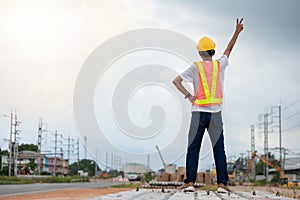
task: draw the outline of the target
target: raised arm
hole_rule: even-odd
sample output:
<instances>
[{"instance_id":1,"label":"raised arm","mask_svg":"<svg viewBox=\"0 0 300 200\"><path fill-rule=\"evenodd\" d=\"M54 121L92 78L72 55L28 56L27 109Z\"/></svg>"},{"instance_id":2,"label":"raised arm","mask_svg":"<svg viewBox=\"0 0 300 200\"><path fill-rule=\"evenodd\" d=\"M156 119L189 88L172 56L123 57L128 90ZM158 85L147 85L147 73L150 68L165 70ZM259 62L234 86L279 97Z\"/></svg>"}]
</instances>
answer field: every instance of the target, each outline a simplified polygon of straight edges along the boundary
<instances>
[{"instance_id":1,"label":"raised arm","mask_svg":"<svg viewBox=\"0 0 300 200\"><path fill-rule=\"evenodd\" d=\"M240 21L237 17L236 24L236 28L234 34L228 44L223 54L224 56L225 54L228 58L235 44L240 33L243 29L243 23L242 25L243 19L242 17Z\"/></svg>"}]
</instances>

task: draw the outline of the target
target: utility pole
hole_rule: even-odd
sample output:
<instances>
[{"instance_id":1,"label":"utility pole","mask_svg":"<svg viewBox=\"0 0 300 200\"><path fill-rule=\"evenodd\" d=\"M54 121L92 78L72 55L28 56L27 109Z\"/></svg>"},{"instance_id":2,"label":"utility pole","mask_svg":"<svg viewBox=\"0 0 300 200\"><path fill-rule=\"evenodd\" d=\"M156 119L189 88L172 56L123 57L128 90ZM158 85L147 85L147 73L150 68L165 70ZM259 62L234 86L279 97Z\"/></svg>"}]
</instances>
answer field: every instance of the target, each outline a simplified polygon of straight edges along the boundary
<instances>
[{"instance_id":1,"label":"utility pole","mask_svg":"<svg viewBox=\"0 0 300 200\"><path fill-rule=\"evenodd\" d=\"M96 148L95 161L95 177L97 174L97 150Z\"/></svg>"},{"instance_id":2,"label":"utility pole","mask_svg":"<svg viewBox=\"0 0 300 200\"><path fill-rule=\"evenodd\" d=\"M41 151L41 147L42 139L42 134L43 130L42 125L43 125L42 118L39 118L38 131L38 152L40 155Z\"/></svg>"},{"instance_id":3,"label":"utility pole","mask_svg":"<svg viewBox=\"0 0 300 200\"><path fill-rule=\"evenodd\" d=\"M147 167L150 172L150 154L147 154Z\"/></svg>"},{"instance_id":4,"label":"utility pole","mask_svg":"<svg viewBox=\"0 0 300 200\"><path fill-rule=\"evenodd\" d=\"M57 131L56 129L55 136L55 140L54 155L54 170L53 175L56 176L56 165L57 157L56 159L57 155L56 157L57 152L56 148L57 150L57 134L58 136Z\"/></svg>"},{"instance_id":5,"label":"utility pole","mask_svg":"<svg viewBox=\"0 0 300 200\"><path fill-rule=\"evenodd\" d=\"M273 113L273 109L278 109L278 115L274 116L272 116L272 120L273 122L273 118L278 118L278 125L277 125L273 127L278 127L279 131L279 167L282 167L282 137L281 130L282 132L281 121L281 105L277 106L272 106L272 107L271 113Z\"/></svg>"},{"instance_id":6,"label":"utility pole","mask_svg":"<svg viewBox=\"0 0 300 200\"><path fill-rule=\"evenodd\" d=\"M106 172L107 174L108 166L108 152L106 150Z\"/></svg>"},{"instance_id":7,"label":"utility pole","mask_svg":"<svg viewBox=\"0 0 300 200\"><path fill-rule=\"evenodd\" d=\"M113 166L114 162L113 164L114 158L113 152L111 155L111 169L113 169Z\"/></svg>"},{"instance_id":8,"label":"utility pole","mask_svg":"<svg viewBox=\"0 0 300 200\"><path fill-rule=\"evenodd\" d=\"M123 169L122 158L120 155L119 160L119 166L120 164L119 168L122 172Z\"/></svg>"},{"instance_id":9,"label":"utility pole","mask_svg":"<svg viewBox=\"0 0 300 200\"><path fill-rule=\"evenodd\" d=\"M17 174L16 158L17 157L16 155L17 151L16 153L16 148L17 136L16 138L17 132L17 116L15 112L15 123L13 124L14 126L14 130L13 134L14 134L13 151L13 162L14 172L14 176L18 175Z\"/></svg>"},{"instance_id":10,"label":"utility pole","mask_svg":"<svg viewBox=\"0 0 300 200\"><path fill-rule=\"evenodd\" d=\"M11 166L12 162L11 164L12 156L12 141L13 125L13 113L11 110L11 117L10 115L11 120L10 129L10 139L9 150L10 148L9 153L9 178L11 175Z\"/></svg>"},{"instance_id":11,"label":"utility pole","mask_svg":"<svg viewBox=\"0 0 300 200\"><path fill-rule=\"evenodd\" d=\"M264 149L265 157L268 161L269 160L268 151L268 113L264 113ZM267 183L268 180L268 165L266 164L264 164L265 168L265 179Z\"/></svg>"},{"instance_id":12,"label":"utility pole","mask_svg":"<svg viewBox=\"0 0 300 200\"><path fill-rule=\"evenodd\" d=\"M245 158L245 162L246 160L245 165L247 165L248 164L251 158L251 150L246 150L247 154L247 158Z\"/></svg>"},{"instance_id":13,"label":"utility pole","mask_svg":"<svg viewBox=\"0 0 300 200\"><path fill-rule=\"evenodd\" d=\"M87 158L87 136L84 136L84 141L85 155L85 161Z\"/></svg>"},{"instance_id":14,"label":"utility pole","mask_svg":"<svg viewBox=\"0 0 300 200\"><path fill-rule=\"evenodd\" d=\"M61 159L60 157L61 162L60 163L59 162L60 166L57 170L57 155L59 155L57 151L57 147L58 149L57 144L59 142L61 146L62 144L62 140L61 142L62 136L62 134L58 134L58 133L57 129L55 132L54 149L54 176L56 176L56 172L59 171L61 174L62 170L61 165L63 161L63 151L61 147L60 146L60 151ZM60 136L61 139L59 141L57 137Z\"/></svg>"},{"instance_id":15,"label":"utility pole","mask_svg":"<svg viewBox=\"0 0 300 200\"><path fill-rule=\"evenodd\" d=\"M289 149L283 148L283 159L282 168L284 172L285 166L285 156L287 153L285 152Z\"/></svg>"},{"instance_id":16,"label":"utility pole","mask_svg":"<svg viewBox=\"0 0 300 200\"><path fill-rule=\"evenodd\" d=\"M80 165L79 164L80 160L79 155L79 139L77 139L77 172L79 169Z\"/></svg>"},{"instance_id":17,"label":"utility pole","mask_svg":"<svg viewBox=\"0 0 300 200\"><path fill-rule=\"evenodd\" d=\"M282 162L282 135L281 130L282 132L281 121L281 106L280 104L278 108L279 110L279 145L280 151L279 149L280 153L280 160L279 165L281 168Z\"/></svg>"},{"instance_id":18,"label":"utility pole","mask_svg":"<svg viewBox=\"0 0 300 200\"><path fill-rule=\"evenodd\" d=\"M70 142L71 138L70 140L70 135L68 135L68 144L67 157L69 163L70 155Z\"/></svg>"},{"instance_id":19,"label":"utility pole","mask_svg":"<svg viewBox=\"0 0 300 200\"><path fill-rule=\"evenodd\" d=\"M243 171L244 163L244 156L243 158L244 154L245 153L240 153L241 157L241 171Z\"/></svg>"},{"instance_id":20,"label":"utility pole","mask_svg":"<svg viewBox=\"0 0 300 200\"><path fill-rule=\"evenodd\" d=\"M42 127L42 118L39 118L38 131L38 150L37 152L39 156L38 159L38 173L40 176L41 168L41 158L40 160L41 156L41 151L42 135L42 130L43 132Z\"/></svg>"},{"instance_id":21,"label":"utility pole","mask_svg":"<svg viewBox=\"0 0 300 200\"><path fill-rule=\"evenodd\" d=\"M118 156L117 154L114 158L114 165L116 170L118 171Z\"/></svg>"},{"instance_id":22,"label":"utility pole","mask_svg":"<svg viewBox=\"0 0 300 200\"><path fill-rule=\"evenodd\" d=\"M75 150L74 152L74 141L73 137L71 140L70 136L69 134L67 139L64 140L67 140L67 155L68 171L68 175L70 175L70 164L69 166L71 154L74 154Z\"/></svg>"},{"instance_id":23,"label":"utility pole","mask_svg":"<svg viewBox=\"0 0 300 200\"><path fill-rule=\"evenodd\" d=\"M254 125L251 125L251 153L255 151L255 136ZM256 163L254 158L254 165L253 163L251 171L252 175L252 179L255 180L256 180Z\"/></svg>"},{"instance_id":24,"label":"utility pole","mask_svg":"<svg viewBox=\"0 0 300 200\"><path fill-rule=\"evenodd\" d=\"M74 154L75 152L75 148L74 150L75 146L75 141L73 137L71 140L71 153Z\"/></svg>"},{"instance_id":25,"label":"utility pole","mask_svg":"<svg viewBox=\"0 0 300 200\"><path fill-rule=\"evenodd\" d=\"M15 111L15 116L14 131L14 141L13 145L14 149L13 147L14 155L14 160L13 164L14 168L14 174L16 177L17 173L17 164L18 154L18 150L17 135L19 131L17 127L18 127L21 122L20 123L17 119L17 115Z\"/></svg>"},{"instance_id":26,"label":"utility pole","mask_svg":"<svg viewBox=\"0 0 300 200\"><path fill-rule=\"evenodd\" d=\"M38 158L37 163L38 161L38 173L40 176L41 170L41 159L42 143L42 136L43 132L48 131L45 129L43 129L43 125L46 125L43 123L43 119L41 118L39 118L38 129L38 148L37 152L39 157Z\"/></svg>"},{"instance_id":27,"label":"utility pole","mask_svg":"<svg viewBox=\"0 0 300 200\"><path fill-rule=\"evenodd\" d=\"M18 150L17 135L19 132L18 128L17 128L21 122L18 121L16 112L15 110L15 114L13 114L12 108L10 116L8 115L2 115L5 117L9 117L10 119L10 127L9 152L8 169L9 167L8 174L9 178L11 176L12 166L13 165L14 167L14 175L17 175L17 168ZM13 135L14 133L14 137L13 139ZM13 160L13 163L12 162Z\"/></svg>"},{"instance_id":28,"label":"utility pole","mask_svg":"<svg viewBox=\"0 0 300 200\"><path fill-rule=\"evenodd\" d=\"M18 173L17 169L18 171L18 143L16 143L15 150L16 154L15 155L15 160L14 171L14 175L17 176L17 171Z\"/></svg>"},{"instance_id":29,"label":"utility pole","mask_svg":"<svg viewBox=\"0 0 300 200\"><path fill-rule=\"evenodd\" d=\"M114 166L117 171L119 171L119 157L120 156L116 155L114 157Z\"/></svg>"}]
</instances>

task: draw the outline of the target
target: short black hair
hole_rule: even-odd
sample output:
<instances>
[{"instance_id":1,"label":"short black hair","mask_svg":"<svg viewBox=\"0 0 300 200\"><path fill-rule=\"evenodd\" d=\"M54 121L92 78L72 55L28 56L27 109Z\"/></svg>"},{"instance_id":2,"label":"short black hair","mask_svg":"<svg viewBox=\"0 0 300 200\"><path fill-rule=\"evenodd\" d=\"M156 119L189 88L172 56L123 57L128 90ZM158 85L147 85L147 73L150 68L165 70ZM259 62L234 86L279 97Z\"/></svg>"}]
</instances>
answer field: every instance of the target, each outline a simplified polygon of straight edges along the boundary
<instances>
[{"instance_id":1,"label":"short black hair","mask_svg":"<svg viewBox=\"0 0 300 200\"><path fill-rule=\"evenodd\" d=\"M206 57L211 56L211 57L215 54L215 50L213 49L211 50L203 51L199 51L199 55L202 57Z\"/></svg>"}]
</instances>

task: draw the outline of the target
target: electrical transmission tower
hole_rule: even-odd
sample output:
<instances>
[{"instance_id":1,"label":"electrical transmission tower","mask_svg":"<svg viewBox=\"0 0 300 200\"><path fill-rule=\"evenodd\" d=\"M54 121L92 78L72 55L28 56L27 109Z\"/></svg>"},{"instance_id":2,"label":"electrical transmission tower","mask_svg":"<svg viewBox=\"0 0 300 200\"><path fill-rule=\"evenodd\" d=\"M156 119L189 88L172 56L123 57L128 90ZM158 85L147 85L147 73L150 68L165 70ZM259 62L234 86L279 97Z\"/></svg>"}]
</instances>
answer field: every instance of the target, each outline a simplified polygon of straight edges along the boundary
<instances>
[{"instance_id":1,"label":"electrical transmission tower","mask_svg":"<svg viewBox=\"0 0 300 200\"><path fill-rule=\"evenodd\" d=\"M54 163L53 176L56 176L57 164L57 152L58 154L57 149L58 148L57 145L58 141L61 145L62 143L62 141L60 140L58 140L58 136L60 136L62 140L62 134L58 134L57 130L55 131L55 135L54 146L55 144L54 149ZM60 148L61 158L62 156L62 148Z\"/></svg>"},{"instance_id":2,"label":"electrical transmission tower","mask_svg":"<svg viewBox=\"0 0 300 200\"><path fill-rule=\"evenodd\" d=\"M66 144L67 148L67 155L68 165L69 167L70 165L70 156L71 154L74 155L74 139L69 137L71 136L69 134L67 139L64 140L67 140L67 146ZM70 174L70 169L68 166L68 175Z\"/></svg>"},{"instance_id":3,"label":"electrical transmission tower","mask_svg":"<svg viewBox=\"0 0 300 200\"><path fill-rule=\"evenodd\" d=\"M259 122L259 127L261 130L261 125L263 125L264 142L264 156L267 160L269 159L268 146L268 129L269 123L268 119L269 115L266 111L265 113L263 113L259 115L259 119L260 123ZM264 171L265 179L267 182L268 178L268 165L264 163ZM262 120L262 124L261 122Z\"/></svg>"},{"instance_id":4,"label":"electrical transmission tower","mask_svg":"<svg viewBox=\"0 0 300 200\"><path fill-rule=\"evenodd\" d=\"M268 161L269 160L268 151L268 113L264 113L264 151L265 157ZM264 164L265 168L265 180L268 181L268 165L266 164Z\"/></svg>"},{"instance_id":5,"label":"electrical transmission tower","mask_svg":"<svg viewBox=\"0 0 300 200\"><path fill-rule=\"evenodd\" d=\"M281 125L281 106L272 106L271 110L271 114L274 114L275 113L274 109L277 109L278 110L278 114L276 115L272 115L271 122L272 120L272 123L274 118L278 118L278 125L273 125L272 128L273 131L273 127L277 127L279 132L279 167L282 167L282 142Z\"/></svg>"},{"instance_id":6,"label":"electrical transmission tower","mask_svg":"<svg viewBox=\"0 0 300 200\"><path fill-rule=\"evenodd\" d=\"M17 168L18 152L18 148L17 135L19 134L20 130L18 130L18 126L22 123L19 121L18 121L16 112L15 111L14 119L14 123L12 125L14 128L13 132L14 136L14 140L15 141L11 142L13 147L13 159L14 173L15 177L17 174L17 170L18 166Z\"/></svg>"},{"instance_id":7,"label":"electrical transmission tower","mask_svg":"<svg viewBox=\"0 0 300 200\"><path fill-rule=\"evenodd\" d=\"M16 110L14 115L12 109L11 112L10 116L5 114L2 116L10 118L10 129L9 146L9 150L8 171L8 176L11 176L12 166L13 164L14 170L14 175L17 175L17 168L18 150L17 135L19 134L20 130L18 130L18 126L22 123L21 122L17 120ZM14 138L13 136L14 134Z\"/></svg>"},{"instance_id":8,"label":"electrical transmission tower","mask_svg":"<svg viewBox=\"0 0 300 200\"><path fill-rule=\"evenodd\" d=\"M8 174L9 172L9 178L11 175L11 169L12 153L12 142L13 126L13 113L11 110L11 114L10 116L11 120L10 125L10 136L9 151L9 170Z\"/></svg>"}]
</instances>

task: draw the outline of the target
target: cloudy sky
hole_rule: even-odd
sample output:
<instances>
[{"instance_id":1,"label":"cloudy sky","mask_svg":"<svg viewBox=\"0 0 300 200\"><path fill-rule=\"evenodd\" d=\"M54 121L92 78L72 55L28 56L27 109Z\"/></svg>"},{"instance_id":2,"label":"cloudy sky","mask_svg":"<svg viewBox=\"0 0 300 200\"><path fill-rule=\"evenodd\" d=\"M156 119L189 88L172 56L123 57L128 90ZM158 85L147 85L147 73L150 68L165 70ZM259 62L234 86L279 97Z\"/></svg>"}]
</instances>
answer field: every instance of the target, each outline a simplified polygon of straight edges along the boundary
<instances>
[{"instance_id":1,"label":"cloudy sky","mask_svg":"<svg viewBox=\"0 0 300 200\"><path fill-rule=\"evenodd\" d=\"M119 0L85 1L76 0L72 1L12 1L0 0L0 89L1 93L0 114L0 147L5 150L9 144L3 140L9 138L9 119L1 116L9 114L12 108L17 111L21 123L20 143L37 143L37 126L39 117L43 117L48 126L48 132L43 143L49 150L53 145L53 133L57 130L66 139L69 135L73 138L87 136L88 150L94 155L97 148L99 162L105 163L105 154L119 155L123 161L133 162L130 155L121 151L134 153L143 152L145 153L139 161L145 164L147 152L152 152L151 163L155 167L160 162L152 140L147 143L153 145L153 150L144 149L125 140L129 145L122 146L119 154L107 148L94 133L78 133L76 122L74 118L74 93L77 79L85 62L94 50L113 37L126 32L143 28L152 28L172 31L185 36L196 42L204 35L213 38L216 44L216 57L221 56L234 30L236 17L244 17L244 28L230 57L230 63L226 72L225 85L224 122L227 157L235 157L250 150L250 125L255 124L256 149L263 153L263 134L259 127L259 115L265 112L271 112L271 106L282 106L282 131L283 147L299 154L300 122L300 92L299 65L296 59L300 52L299 47L300 43L299 0L279 1L270 0L262 1L240 1L236 0L224 1L158 1L123 1ZM179 105L171 97L175 88L164 90L158 87L149 88L148 93L158 94L146 101L141 100L144 88L137 90L132 95L128 109L130 118L141 127L151 124L150 108L160 103L165 113L172 113ZM108 83L117 84L131 66L151 64L150 60L155 60L155 64L164 64L173 59L161 52L141 52L142 55L133 54L114 63L115 67L121 65L126 67L117 74L112 66L107 75L101 75L105 84L99 80L95 92L95 101L107 97L102 93L113 87ZM108 141L116 141L115 147L119 147L120 139L111 135L110 130L117 130L115 125L107 119L113 114L100 107L94 104L97 121ZM180 166L184 164L184 156L173 155L169 148L162 149L166 162L174 162ZM279 146L275 117L272 131L269 135L269 147L274 148ZM204 155L200 166L202 170L210 167L212 163L211 154ZM179 74L190 65L180 60L173 69ZM186 145L185 140L182 145L176 146L179 152L185 152ZM170 130L176 133L176 121ZM171 142L159 144L164 148ZM166 115L166 119L173 120L172 116ZM167 120L164 127L171 126ZM169 108L168 105L173 105L175 109ZM137 111L144 108L145 112ZM84 156L82 149L80 155ZM175 162L174 158L180 156ZM108 125L103 129L103 124Z\"/></svg>"}]
</instances>

